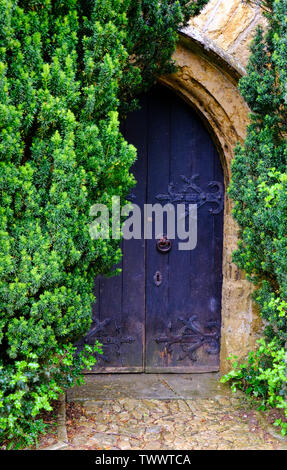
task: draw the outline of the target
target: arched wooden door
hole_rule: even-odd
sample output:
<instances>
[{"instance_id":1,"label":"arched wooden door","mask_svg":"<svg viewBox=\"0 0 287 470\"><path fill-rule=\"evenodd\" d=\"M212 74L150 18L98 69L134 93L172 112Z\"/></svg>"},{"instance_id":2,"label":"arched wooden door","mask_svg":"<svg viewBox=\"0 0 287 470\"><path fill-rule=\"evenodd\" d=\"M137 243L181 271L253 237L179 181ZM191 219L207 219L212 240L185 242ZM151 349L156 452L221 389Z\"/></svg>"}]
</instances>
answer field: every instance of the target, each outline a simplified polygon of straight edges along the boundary
<instances>
[{"instance_id":1,"label":"arched wooden door","mask_svg":"<svg viewBox=\"0 0 287 470\"><path fill-rule=\"evenodd\" d=\"M198 240L196 249L192 251L179 251L177 240L173 241L171 250L167 255L156 250L156 240L137 240L123 241L122 275L110 279L98 278L95 282L95 293L97 300L93 308L93 324L90 332L82 341L92 345L97 338L103 345L104 353L94 372L208 372L219 370L222 274L223 217L224 191L223 171L217 151L208 132L195 112L183 100L167 89L158 85L141 98L141 109L131 114L123 125L125 138L138 149L138 158L133 170L137 183L131 195L132 201L142 207L146 203L192 203L198 206Z\"/></svg>"}]
</instances>

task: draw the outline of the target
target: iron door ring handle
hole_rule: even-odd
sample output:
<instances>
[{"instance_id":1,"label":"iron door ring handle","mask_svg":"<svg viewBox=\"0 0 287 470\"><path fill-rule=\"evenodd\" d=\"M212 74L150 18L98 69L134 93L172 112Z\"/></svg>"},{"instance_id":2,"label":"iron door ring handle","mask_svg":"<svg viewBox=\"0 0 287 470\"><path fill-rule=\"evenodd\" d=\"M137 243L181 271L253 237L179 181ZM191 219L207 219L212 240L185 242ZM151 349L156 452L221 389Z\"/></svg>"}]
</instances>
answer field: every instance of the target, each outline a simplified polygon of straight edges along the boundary
<instances>
[{"instance_id":1,"label":"iron door ring handle","mask_svg":"<svg viewBox=\"0 0 287 470\"><path fill-rule=\"evenodd\" d=\"M158 240L156 245L157 249L160 253L165 254L170 252L172 248L172 241L166 238L168 237L164 236L159 240Z\"/></svg>"}]
</instances>

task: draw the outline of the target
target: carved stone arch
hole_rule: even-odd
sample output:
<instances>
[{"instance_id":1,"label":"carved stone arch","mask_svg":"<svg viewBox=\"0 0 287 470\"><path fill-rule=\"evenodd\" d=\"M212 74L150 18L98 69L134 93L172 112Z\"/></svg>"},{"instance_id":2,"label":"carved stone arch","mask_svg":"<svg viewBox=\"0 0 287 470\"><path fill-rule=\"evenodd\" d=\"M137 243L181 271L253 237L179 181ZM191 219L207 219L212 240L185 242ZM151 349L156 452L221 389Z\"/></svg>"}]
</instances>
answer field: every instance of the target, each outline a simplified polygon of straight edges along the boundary
<instances>
[{"instance_id":1,"label":"carved stone arch","mask_svg":"<svg viewBox=\"0 0 287 470\"><path fill-rule=\"evenodd\" d=\"M248 124L248 107L238 91L238 80L244 72L243 68L230 56L211 41L193 29L182 34L174 57L178 67L178 71L172 75L161 77L160 82L175 91L198 112L208 128L218 149L224 171L226 188L229 184L231 173L231 162L234 156L234 148L237 142L243 142ZM226 193L224 224L223 273L221 349L221 373L225 373L231 367L226 358L232 354L242 358L253 348L261 328L261 322L251 300L252 286L232 262L232 253L237 245L237 226L232 217L232 203Z\"/></svg>"}]
</instances>

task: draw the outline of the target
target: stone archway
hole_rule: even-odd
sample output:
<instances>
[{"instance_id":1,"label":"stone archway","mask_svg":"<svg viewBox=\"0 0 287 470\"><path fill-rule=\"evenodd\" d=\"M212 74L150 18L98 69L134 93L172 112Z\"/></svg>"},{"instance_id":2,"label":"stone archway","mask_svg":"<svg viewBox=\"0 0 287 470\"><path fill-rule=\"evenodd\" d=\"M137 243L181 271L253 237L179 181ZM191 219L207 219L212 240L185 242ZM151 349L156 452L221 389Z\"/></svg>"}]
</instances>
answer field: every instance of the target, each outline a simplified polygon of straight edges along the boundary
<instances>
[{"instance_id":1,"label":"stone archway","mask_svg":"<svg viewBox=\"0 0 287 470\"><path fill-rule=\"evenodd\" d=\"M240 76L244 73L244 69L234 62L232 58L209 40L192 30L192 34L187 32L182 34L174 57L178 67L177 73L160 78L160 82L172 89L193 107L203 118L212 135L219 152L223 166L226 188L229 184L231 173L231 162L234 156L234 149L237 142L243 142L248 124L248 107L240 94L237 86ZM221 372L224 373L231 368L226 358L232 354L242 358L253 348L261 328L261 321L251 300L252 286L244 277L243 273L232 263L232 253L237 245L237 226L232 217L232 204L227 194L225 204L224 227L223 273L221 352Z\"/></svg>"},{"instance_id":2,"label":"stone archway","mask_svg":"<svg viewBox=\"0 0 287 470\"><path fill-rule=\"evenodd\" d=\"M249 110L238 89L238 81L245 72L244 66L247 62L248 54L248 46L253 36L255 27L263 21L259 7L245 5L239 0L231 2L224 0L210 0L206 7L199 16L191 20L189 26L182 31L174 58L178 66L177 73L162 77L159 81L165 86L173 90L198 113L206 125L219 153L224 173L225 188L229 185L231 174L231 163L234 156L234 149L237 142L243 142L245 137ZM223 262L222 317L220 369L222 374L231 369L227 357L234 354L241 360L253 347L262 330L262 323L251 300L252 286L232 262L232 254L237 246L237 226L232 217L232 204L226 193L225 200ZM121 329L116 325L112 344L119 345L119 338L114 338ZM95 324L92 335L98 335L103 322ZM133 337L125 335L125 343L130 343Z\"/></svg>"}]
</instances>

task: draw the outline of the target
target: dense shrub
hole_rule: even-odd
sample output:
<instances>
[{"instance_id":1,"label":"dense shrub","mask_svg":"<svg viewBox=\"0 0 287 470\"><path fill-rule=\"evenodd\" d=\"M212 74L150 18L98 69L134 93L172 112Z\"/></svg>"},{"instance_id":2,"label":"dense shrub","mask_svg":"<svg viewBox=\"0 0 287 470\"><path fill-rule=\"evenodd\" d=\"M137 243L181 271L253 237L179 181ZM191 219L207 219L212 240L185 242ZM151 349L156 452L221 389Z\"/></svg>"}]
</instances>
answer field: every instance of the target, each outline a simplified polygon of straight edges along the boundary
<instances>
[{"instance_id":1,"label":"dense shrub","mask_svg":"<svg viewBox=\"0 0 287 470\"><path fill-rule=\"evenodd\" d=\"M239 247L234 256L234 262L247 273L248 279L256 285L254 298L259 306L265 325L265 340L261 340L258 351L250 354L247 364L234 364L235 368L231 373L224 377L223 381L234 379L239 386L251 394L261 397L262 403L284 409L287 418L287 188L287 21L287 0L265 0L260 3L270 24L266 35L260 27L252 46L247 75L240 81L240 89L251 110L251 121L244 146L238 146L232 168L232 181L229 192L234 201L234 216L240 227L240 238ZM279 420L276 424L281 425L282 433L287 433L287 425Z\"/></svg>"},{"instance_id":2,"label":"dense shrub","mask_svg":"<svg viewBox=\"0 0 287 470\"><path fill-rule=\"evenodd\" d=\"M174 66L170 58L175 46L178 28L207 1L191 2L187 0L54 0L0 0L0 253L0 438L31 444L44 424L36 417L41 409L50 410L50 401L79 378L82 368L89 368L94 361L91 347L76 357L73 345L88 329L91 321L92 287L94 277L99 273L109 274L122 255L116 240L92 240L89 235L90 209L95 202L110 205L112 195L125 197L134 182L130 169L137 151L124 140L119 130L119 113L123 114L136 105L134 99L137 93L151 85L159 74L171 72Z\"/></svg>"}]
</instances>

